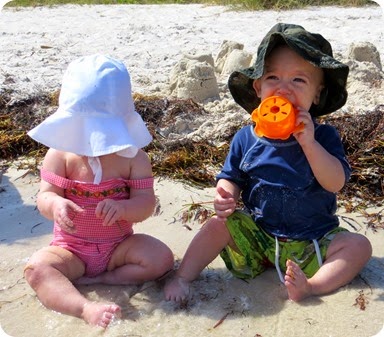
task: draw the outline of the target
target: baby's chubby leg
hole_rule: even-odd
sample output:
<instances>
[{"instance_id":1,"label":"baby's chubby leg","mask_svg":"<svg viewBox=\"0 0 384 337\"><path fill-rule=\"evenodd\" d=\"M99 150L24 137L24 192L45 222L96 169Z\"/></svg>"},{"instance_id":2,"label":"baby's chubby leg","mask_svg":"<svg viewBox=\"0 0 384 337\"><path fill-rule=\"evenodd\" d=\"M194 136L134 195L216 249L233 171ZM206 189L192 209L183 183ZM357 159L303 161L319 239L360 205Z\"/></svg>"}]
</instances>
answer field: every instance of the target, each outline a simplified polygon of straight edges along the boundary
<instances>
[{"instance_id":1,"label":"baby's chubby leg","mask_svg":"<svg viewBox=\"0 0 384 337\"><path fill-rule=\"evenodd\" d=\"M42 249L35 253L30 259L25 269L25 277L27 281L34 290L42 304L49 309L65 314L80 318L89 324L100 326L104 328L108 326L114 317L119 317L121 311L119 306L115 304L92 302L86 299L75 287L71 281L83 275L84 271L84 264L80 259L70 252L60 247L51 246Z\"/></svg>"},{"instance_id":2,"label":"baby's chubby leg","mask_svg":"<svg viewBox=\"0 0 384 337\"><path fill-rule=\"evenodd\" d=\"M289 298L294 301L300 301L311 295L322 295L330 293L345 285L354 279L369 260L372 253L372 248L368 239L362 235L355 233L345 232L341 232L335 235L328 248L325 260L321 268L311 278L307 279L304 273L297 264L291 261L287 261L287 269L285 277L285 284L287 288Z\"/></svg>"},{"instance_id":3,"label":"baby's chubby leg","mask_svg":"<svg viewBox=\"0 0 384 337\"><path fill-rule=\"evenodd\" d=\"M178 269L173 277L166 283L164 291L166 300L178 301L179 302L188 299L190 292L190 283L197 278L203 269L216 258L223 249L228 245L234 246L234 244L230 234L226 226L225 221L214 216L204 225L192 240Z\"/></svg>"}]
</instances>

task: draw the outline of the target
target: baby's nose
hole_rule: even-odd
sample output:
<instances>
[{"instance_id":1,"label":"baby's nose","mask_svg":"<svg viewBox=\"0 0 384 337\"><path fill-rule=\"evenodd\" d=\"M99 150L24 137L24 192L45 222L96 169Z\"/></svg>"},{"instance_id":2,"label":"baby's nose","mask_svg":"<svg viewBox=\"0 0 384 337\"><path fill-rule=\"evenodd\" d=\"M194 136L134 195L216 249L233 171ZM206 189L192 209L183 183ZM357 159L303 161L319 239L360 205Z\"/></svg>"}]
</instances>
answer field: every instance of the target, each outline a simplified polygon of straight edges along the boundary
<instances>
[{"instance_id":1,"label":"baby's nose","mask_svg":"<svg viewBox=\"0 0 384 337\"><path fill-rule=\"evenodd\" d=\"M282 83L281 83L278 88L276 94L279 96L284 96L288 95L291 91L288 84Z\"/></svg>"}]
</instances>

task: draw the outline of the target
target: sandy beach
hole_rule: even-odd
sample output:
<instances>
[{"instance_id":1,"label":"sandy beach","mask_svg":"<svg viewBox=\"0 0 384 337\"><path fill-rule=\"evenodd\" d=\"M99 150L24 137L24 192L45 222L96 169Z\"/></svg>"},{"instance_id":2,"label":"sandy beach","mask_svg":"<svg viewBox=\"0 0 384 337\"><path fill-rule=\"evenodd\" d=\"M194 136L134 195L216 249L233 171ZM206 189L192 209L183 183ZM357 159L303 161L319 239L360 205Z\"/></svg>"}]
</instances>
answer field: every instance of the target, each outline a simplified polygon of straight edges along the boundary
<instances>
[{"instance_id":1,"label":"sandy beach","mask_svg":"<svg viewBox=\"0 0 384 337\"><path fill-rule=\"evenodd\" d=\"M206 268L193 287L195 297L184 307L164 300L161 282L149 282L141 286L81 286L80 290L91 299L117 302L122 308L123 318L113 322L107 330L91 327L78 319L53 312L43 307L23 277L23 268L31 254L51 241L52 223L41 216L36 208L39 177L11 165L0 182L0 336L24 337L121 336L209 336L280 337L284 336L353 337L384 336L384 263L383 230L373 231L368 225L368 220L359 213L347 213L340 208L341 226L366 234L373 244L373 257L358 277L348 285L329 295L305 300L299 303L290 302L275 270L270 270L250 282L246 282L233 278L219 258ZM131 73L133 92L149 95L170 96L169 80L172 70L184 54L211 54L215 58L224 40L235 41L244 45L244 49L254 55L262 36L277 22L297 23L309 30L321 33L331 42L336 54L346 61L351 44L369 42L376 47L382 61L384 57L383 11L376 5L360 8L324 7L290 11L234 12L219 6L181 5L146 6L142 5L80 6L63 6L11 9L6 7L0 13L0 90L10 90L15 101L42 92L49 92L59 89L63 71L72 60L82 55L96 53L105 53L123 60ZM135 231L148 233L166 242L172 249L177 260L181 259L189 243L201 226L197 221L190 221L184 225L181 220L182 212L192 203L213 201L214 189L192 187L183 183L157 177L155 187L160 204L158 214L135 226ZM383 72L365 62L350 63L353 69L347 105L340 112L361 113L384 103ZM227 73L216 73L219 97L201 102L209 112L241 109L232 102L226 86ZM367 208L366 212L381 212L382 207Z\"/></svg>"}]
</instances>

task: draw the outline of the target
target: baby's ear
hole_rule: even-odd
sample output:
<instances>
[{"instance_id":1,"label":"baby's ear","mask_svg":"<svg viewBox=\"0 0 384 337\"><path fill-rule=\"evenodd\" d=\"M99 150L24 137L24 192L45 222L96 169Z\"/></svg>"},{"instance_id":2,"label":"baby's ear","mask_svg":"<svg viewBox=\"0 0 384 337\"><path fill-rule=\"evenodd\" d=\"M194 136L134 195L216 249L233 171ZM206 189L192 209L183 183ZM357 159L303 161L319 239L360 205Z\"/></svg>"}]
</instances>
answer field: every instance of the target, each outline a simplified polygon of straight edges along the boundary
<instances>
[{"instance_id":1,"label":"baby's ear","mask_svg":"<svg viewBox=\"0 0 384 337\"><path fill-rule=\"evenodd\" d=\"M256 93L257 97L261 98L261 83L260 79L255 79L253 82L253 87Z\"/></svg>"},{"instance_id":2,"label":"baby's ear","mask_svg":"<svg viewBox=\"0 0 384 337\"><path fill-rule=\"evenodd\" d=\"M317 113L314 114L316 115L324 113L323 112L324 107L326 103L328 95L328 88L324 86L315 98L311 109L312 110Z\"/></svg>"},{"instance_id":3,"label":"baby's ear","mask_svg":"<svg viewBox=\"0 0 384 337\"><path fill-rule=\"evenodd\" d=\"M328 92L325 87L326 86L321 85L318 89L314 99L312 104L319 105L322 99L322 97L324 94L324 90L326 90L326 94L324 95L327 95L327 91Z\"/></svg>"}]
</instances>

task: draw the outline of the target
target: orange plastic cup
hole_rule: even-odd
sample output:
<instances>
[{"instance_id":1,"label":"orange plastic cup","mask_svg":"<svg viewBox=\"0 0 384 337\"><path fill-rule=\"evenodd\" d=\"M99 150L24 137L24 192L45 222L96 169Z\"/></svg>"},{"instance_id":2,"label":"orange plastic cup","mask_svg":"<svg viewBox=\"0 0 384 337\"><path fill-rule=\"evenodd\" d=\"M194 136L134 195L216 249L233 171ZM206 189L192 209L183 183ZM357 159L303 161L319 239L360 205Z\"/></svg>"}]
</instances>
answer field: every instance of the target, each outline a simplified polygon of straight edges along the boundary
<instances>
[{"instance_id":1,"label":"orange plastic cup","mask_svg":"<svg viewBox=\"0 0 384 337\"><path fill-rule=\"evenodd\" d=\"M251 115L252 120L256 123L255 130L256 134L260 137L267 137L273 139L287 139L294 132L300 131L303 127L302 125L296 126L296 111L290 101L283 97L277 96L272 96L265 99L260 103L259 107L254 110Z\"/></svg>"}]
</instances>

